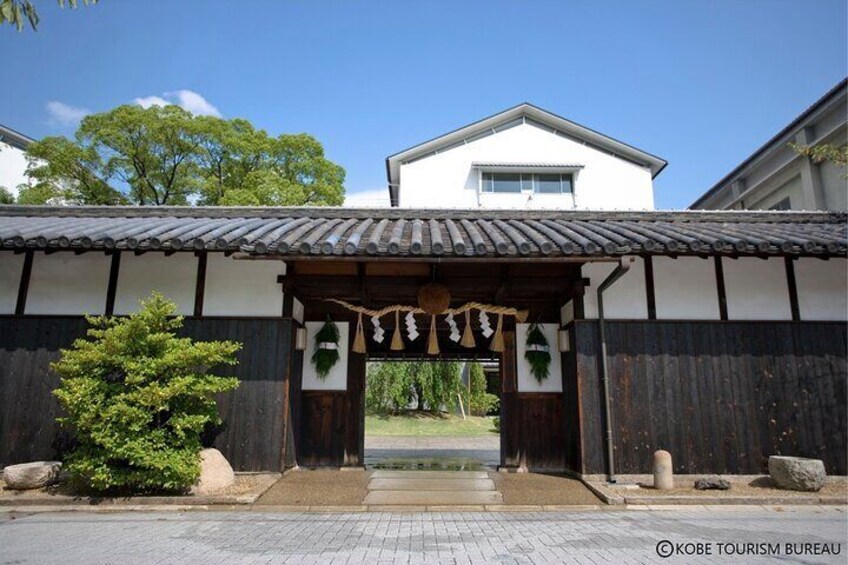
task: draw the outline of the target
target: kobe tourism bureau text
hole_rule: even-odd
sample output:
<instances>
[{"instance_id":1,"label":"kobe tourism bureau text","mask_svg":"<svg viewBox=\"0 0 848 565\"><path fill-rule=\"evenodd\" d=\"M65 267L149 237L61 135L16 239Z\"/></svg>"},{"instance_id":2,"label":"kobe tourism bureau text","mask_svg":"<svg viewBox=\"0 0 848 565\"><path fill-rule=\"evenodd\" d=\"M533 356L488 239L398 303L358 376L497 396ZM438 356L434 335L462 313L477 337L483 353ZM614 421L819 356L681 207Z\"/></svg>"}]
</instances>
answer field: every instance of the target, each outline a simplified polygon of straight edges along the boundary
<instances>
[{"instance_id":1,"label":"kobe tourism bureau text","mask_svg":"<svg viewBox=\"0 0 848 565\"><path fill-rule=\"evenodd\" d=\"M665 558L677 556L707 556L711 555L726 556L810 556L840 555L842 551L842 543L800 542L675 542L668 540L662 540L655 545L658 556Z\"/></svg>"}]
</instances>

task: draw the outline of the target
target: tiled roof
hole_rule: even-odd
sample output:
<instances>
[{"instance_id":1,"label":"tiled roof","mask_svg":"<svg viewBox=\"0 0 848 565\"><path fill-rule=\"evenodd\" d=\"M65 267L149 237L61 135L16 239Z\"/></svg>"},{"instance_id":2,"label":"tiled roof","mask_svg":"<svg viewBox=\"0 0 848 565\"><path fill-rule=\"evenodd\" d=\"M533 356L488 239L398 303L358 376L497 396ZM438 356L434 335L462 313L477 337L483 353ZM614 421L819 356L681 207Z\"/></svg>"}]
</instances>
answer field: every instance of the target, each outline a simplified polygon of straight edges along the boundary
<instances>
[{"instance_id":1,"label":"tiled roof","mask_svg":"<svg viewBox=\"0 0 848 565\"><path fill-rule=\"evenodd\" d=\"M280 254L289 256L392 257L504 257L616 256L625 254L776 255L846 256L848 233L845 213L758 212L708 211L663 212L452 210L307 208L140 207L44 207L4 206L0 208L0 238L2 249L81 250L239 251L251 254Z\"/></svg>"}]
</instances>

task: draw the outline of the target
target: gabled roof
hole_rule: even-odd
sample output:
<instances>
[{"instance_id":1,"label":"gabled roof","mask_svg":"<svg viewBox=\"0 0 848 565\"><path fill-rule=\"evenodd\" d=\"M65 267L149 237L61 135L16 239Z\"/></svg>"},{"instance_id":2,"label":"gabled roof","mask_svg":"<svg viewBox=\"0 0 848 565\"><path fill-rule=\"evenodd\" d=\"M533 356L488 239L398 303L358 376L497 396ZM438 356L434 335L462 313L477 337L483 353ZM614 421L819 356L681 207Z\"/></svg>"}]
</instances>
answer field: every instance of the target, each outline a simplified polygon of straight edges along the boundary
<instances>
[{"instance_id":1,"label":"gabled roof","mask_svg":"<svg viewBox=\"0 0 848 565\"><path fill-rule=\"evenodd\" d=\"M26 150L29 145L35 141L27 136L0 124L0 141L7 144L22 150Z\"/></svg>"},{"instance_id":2,"label":"gabled roof","mask_svg":"<svg viewBox=\"0 0 848 565\"><path fill-rule=\"evenodd\" d=\"M63 251L110 250L176 252L213 251L297 259L345 259L363 261L381 258L426 261L476 261L520 259L554 260L566 257L612 257L631 254L669 255L782 256L847 256L848 226L845 213L706 211L668 212L477 210L370 209L322 208L179 207L78 207L0 206L0 249L19 252L26 250Z\"/></svg>"},{"instance_id":3,"label":"gabled roof","mask_svg":"<svg viewBox=\"0 0 848 565\"><path fill-rule=\"evenodd\" d=\"M523 103L506 110L391 155L386 160L387 176L393 206L397 201L397 190L400 165L465 143L472 137L477 139L487 132L495 133L514 125L520 125L517 121L523 118L554 133L649 168L654 178L668 163L661 158L533 105L529 103Z\"/></svg>"}]
</instances>

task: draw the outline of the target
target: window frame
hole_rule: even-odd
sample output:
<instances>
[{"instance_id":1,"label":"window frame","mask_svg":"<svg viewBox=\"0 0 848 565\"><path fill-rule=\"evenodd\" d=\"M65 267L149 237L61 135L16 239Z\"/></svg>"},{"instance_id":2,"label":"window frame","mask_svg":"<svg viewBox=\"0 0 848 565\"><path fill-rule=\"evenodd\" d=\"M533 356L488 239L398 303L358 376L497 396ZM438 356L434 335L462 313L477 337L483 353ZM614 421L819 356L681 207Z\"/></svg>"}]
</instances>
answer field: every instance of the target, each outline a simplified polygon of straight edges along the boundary
<instances>
[{"instance_id":1,"label":"window frame","mask_svg":"<svg viewBox=\"0 0 848 565\"><path fill-rule=\"evenodd\" d=\"M514 172L516 171L503 171L487 170L480 168L478 179L478 193L483 194L515 194L538 195L551 195L558 196L569 195L574 196L575 191L576 171L561 171L553 172L542 169ZM495 175L513 175L518 177L519 191L495 191ZM538 191L539 176L559 176L560 192L542 192ZM525 188L526 181L524 177L530 177L530 188ZM486 189L486 184L491 182L491 190ZM567 181L570 190L563 190Z\"/></svg>"}]
</instances>

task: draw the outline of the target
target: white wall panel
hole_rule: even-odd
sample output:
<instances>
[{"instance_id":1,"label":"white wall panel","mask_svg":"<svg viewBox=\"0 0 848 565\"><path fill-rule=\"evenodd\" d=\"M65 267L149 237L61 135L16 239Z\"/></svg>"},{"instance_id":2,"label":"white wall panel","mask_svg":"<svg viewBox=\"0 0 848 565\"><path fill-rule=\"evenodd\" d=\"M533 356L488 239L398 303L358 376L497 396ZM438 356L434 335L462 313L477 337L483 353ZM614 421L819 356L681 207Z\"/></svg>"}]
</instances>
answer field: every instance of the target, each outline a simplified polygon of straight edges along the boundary
<instances>
[{"instance_id":1,"label":"white wall panel","mask_svg":"<svg viewBox=\"0 0 848 565\"><path fill-rule=\"evenodd\" d=\"M654 209L652 176L648 169L526 123L422 159L400 166L400 207L440 208L571 209L575 206L579 209ZM537 163L544 162L584 165L575 179L574 195L528 194L480 193L478 170L471 165L475 162Z\"/></svg>"},{"instance_id":2,"label":"white wall panel","mask_svg":"<svg viewBox=\"0 0 848 565\"><path fill-rule=\"evenodd\" d=\"M23 268L24 258L24 254L15 254L12 252L8 251L6 252L0 252L0 314L14 314L16 306L21 274Z\"/></svg>"},{"instance_id":3,"label":"white wall panel","mask_svg":"<svg viewBox=\"0 0 848 565\"><path fill-rule=\"evenodd\" d=\"M223 253L209 253L208 258L205 285L203 316L237 316L278 317L282 315L283 292L277 280L278 275L285 274L285 264L281 261L265 261L235 260L231 257L225 257Z\"/></svg>"},{"instance_id":4,"label":"white wall panel","mask_svg":"<svg viewBox=\"0 0 848 565\"><path fill-rule=\"evenodd\" d=\"M678 319L711 320L720 319L714 260L686 257L675 259L664 257L653 257L655 299L657 319Z\"/></svg>"},{"instance_id":5,"label":"white wall panel","mask_svg":"<svg viewBox=\"0 0 848 565\"><path fill-rule=\"evenodd\" d=\"M755 258L744 258L736 259L722 258L729 320L791 320L791 311L784 260L780 258L771 258L767 260Z\"/></svg>"},{"instance_id":6,"label":"white wall panel","mask_svg":"<svg viewBox=\"0 0 848 565\"><path fill-rule=\"evenodd\" d=\"M35 253L25 312L30 315L59 315L104 314L111 258L104 253L87 253L80 255L64 252L47 255L42 253Z\"/></svg>"},{"instance_id":7,"label":"white wall panel","mask_svg":"<svg viewBox=\"0 0 848 565\"><path fill-rule=\"evenodd\" d=\"M605 291L604 296L605 318L610 319L647 319L647 298L645 285L644 260L636 257L628 272ZM584 299L584 314L587 319L594 319L598 317L597 300L597 290L600 285L613 271L618 263L587 263L582 266L582 277L590 279L590 286L586 288Z\"/></svg>"},{"instance_id":8,"label":"white wall panel","mask_svg":"<svg viewBox=\"0 0 848 565\"><path fill-rule=\"evenodd\" d=\"M539 324L540 328L548 341L550 349L551 359L548 378L543 380L541 385L531 373L529 361L525 360L527 332L532 324L516 324L517 379L517 392L562 392L562 376L561 355L558 349L558 324Z\"/></svg>"},{"instance_id":9,"label":"white wall panel","mask_svg":"<svg viewBox=\"0 0 848 565\"><path fill-rule=\"evenodd\" d=\"M825 261L814 258L802 258L795 261L794 266L800 314L801 320L821 320L844 321L848 318L848 260L835 258Z\"/></svg>"},{"instance_id":10,"label":"white wall panel","mask_svg":"<svg viewBox=\"0 0 848 565\"><path fill-rule=\"evenodd\" d=\"M153 291L157 291L178 305L178 313L189 315L193 313L198 259L192 253L179 252L167 257L161 253L150 252L139 256L129 253L122 253L116 296L115 314L127 314L138 310L139 301L148 298Z\"/></svg>"},{"instance_id":11,"label":"white wall panel","mask_svg":"<svg viewBox=\"0 0 848 565\"><path fill-rule=\"evenodd\" d=\"M315 351L315 336L325 322L306 322L305 326L307 331L307 346L304 352L302 390L335 390L344 391L347 387L347 377L349 338L349 324L345 322L336 322L339 332L339 360L331 369L326 377L320 378L311 359Z\"/></svg>"}]
</instances>

